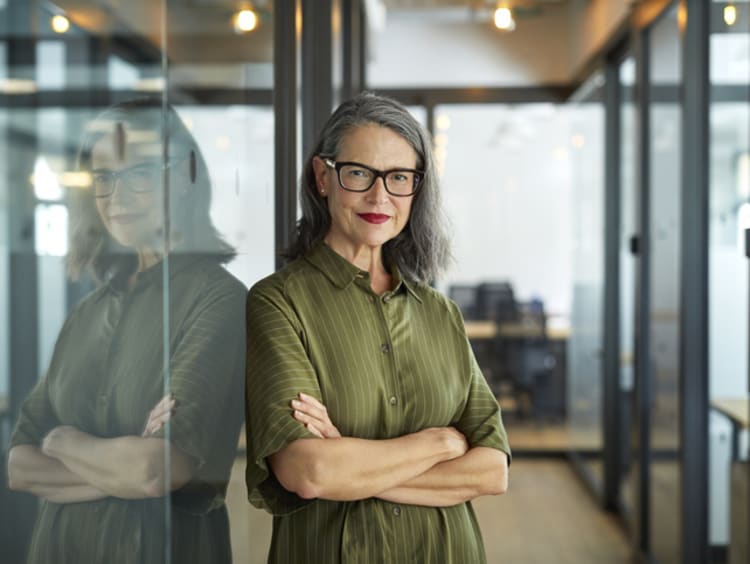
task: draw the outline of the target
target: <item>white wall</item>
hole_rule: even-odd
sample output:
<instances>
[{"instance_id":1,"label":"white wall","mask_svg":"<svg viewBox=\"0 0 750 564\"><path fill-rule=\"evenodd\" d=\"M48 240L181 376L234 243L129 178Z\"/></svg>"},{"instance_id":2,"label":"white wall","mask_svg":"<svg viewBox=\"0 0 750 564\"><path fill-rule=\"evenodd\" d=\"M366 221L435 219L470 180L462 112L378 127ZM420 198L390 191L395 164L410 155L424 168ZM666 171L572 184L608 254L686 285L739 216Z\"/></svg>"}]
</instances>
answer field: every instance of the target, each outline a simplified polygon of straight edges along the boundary
<instances>
[{"instance_id":1,"label":"white wall","mask_svg":"<svg viewBox=\"0 0 750 564\"><path fill-rule=\"evenodd\" d=\"M474 284L488 280L510 280L519 299L526 302L536 295L544 300L548 312L568 314L571 298L571 216L570 125L566 107L536 104L515 106L498 105L460 106L440 106L436 115L450 117L450 128L446 131L447 145L442 183L446 210L453 223L455 264L441 285L444 290L451 284Z\"/></svg>"},{"instance_id":2,"label":"white wall","mask_svg":"<svg viewBox=\"0 0 750 564\"><path fill-rule=\"evenodd\" d=\"M528 86L567 82L570 73L569 44L569 31L567 25L567 8L560 6L545 7L544 16L520 20L514 33L502 33L495 29L488 20L473 20L469 10L429 11L388 11L385 28L381 32L371 33L367 82L371 87L468 86Z\"/></svg>"}]
</instances>

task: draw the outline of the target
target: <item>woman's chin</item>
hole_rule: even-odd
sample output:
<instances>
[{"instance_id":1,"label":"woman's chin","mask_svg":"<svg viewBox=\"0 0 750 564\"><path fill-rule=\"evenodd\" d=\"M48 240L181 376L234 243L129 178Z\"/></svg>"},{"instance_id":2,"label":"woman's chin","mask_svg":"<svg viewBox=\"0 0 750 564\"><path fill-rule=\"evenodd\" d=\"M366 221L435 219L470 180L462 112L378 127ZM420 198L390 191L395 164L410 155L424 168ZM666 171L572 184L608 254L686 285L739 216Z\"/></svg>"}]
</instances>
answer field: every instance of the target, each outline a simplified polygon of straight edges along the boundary
<instances>
[{"instance_id":1,"label":"woman's chin","mask_svg":"<svg viewBox=\"0 0 750 564\"><path fill-rule=\"evenodd\" d=\"M146 247L154 247L159 246L163 243L160 234L151 230L141 229L125 228L113 226L110 232L113 239L120 245L124 247L135 249Z\"/></svg>"}]
</instances>

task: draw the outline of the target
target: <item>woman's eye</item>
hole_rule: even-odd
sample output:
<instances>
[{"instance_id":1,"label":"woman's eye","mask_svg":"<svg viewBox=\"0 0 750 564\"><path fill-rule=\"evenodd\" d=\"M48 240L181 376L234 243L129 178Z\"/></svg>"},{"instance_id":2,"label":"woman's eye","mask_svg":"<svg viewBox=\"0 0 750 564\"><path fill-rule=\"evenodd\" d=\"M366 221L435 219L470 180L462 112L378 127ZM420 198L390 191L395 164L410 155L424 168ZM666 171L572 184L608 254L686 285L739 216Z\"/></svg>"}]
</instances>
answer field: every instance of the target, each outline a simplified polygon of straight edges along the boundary
<instances>
[{"instance_id":1,"label":"woman's eye","mask_svg":"<svg viewBox=\"0 0 750 564\"><path fill-rule=\"evenodd\" d=\"M347 173L351 176L356 177L364 177L368 176L369 172L365 169L350 169L349 173Z\"/></svg>"}]
</instances>

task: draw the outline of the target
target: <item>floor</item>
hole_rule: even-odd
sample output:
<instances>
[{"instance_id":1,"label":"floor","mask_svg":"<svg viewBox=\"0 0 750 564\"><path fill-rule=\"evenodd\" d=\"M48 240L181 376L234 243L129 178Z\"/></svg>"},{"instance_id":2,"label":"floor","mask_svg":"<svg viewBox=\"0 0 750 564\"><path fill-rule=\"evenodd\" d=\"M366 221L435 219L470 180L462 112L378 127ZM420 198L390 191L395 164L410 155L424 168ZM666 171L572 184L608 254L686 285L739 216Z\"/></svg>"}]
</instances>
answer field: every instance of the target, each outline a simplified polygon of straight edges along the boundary
<instances>
[{"instance_id":1,"label":"floor","mask_svg":"<svg viewBox=\"0 0 750 564\"><path fill-rule=\"evenodd\" d=\"M510 488L506 495L499 497L487 497L476 500L474 506L483 533L489 564L511 563L516 564L616 564L632 562L628 543L622 530L614 518L600 510L566 461L551 459L515 459L511 467ZM234 557L236 563L260 564L265 562L271 529L271 520L268 515L250 506L245 500L244 475L244 461L238 460L233 471L228 497Z\"/></svg>"}]
</instances>

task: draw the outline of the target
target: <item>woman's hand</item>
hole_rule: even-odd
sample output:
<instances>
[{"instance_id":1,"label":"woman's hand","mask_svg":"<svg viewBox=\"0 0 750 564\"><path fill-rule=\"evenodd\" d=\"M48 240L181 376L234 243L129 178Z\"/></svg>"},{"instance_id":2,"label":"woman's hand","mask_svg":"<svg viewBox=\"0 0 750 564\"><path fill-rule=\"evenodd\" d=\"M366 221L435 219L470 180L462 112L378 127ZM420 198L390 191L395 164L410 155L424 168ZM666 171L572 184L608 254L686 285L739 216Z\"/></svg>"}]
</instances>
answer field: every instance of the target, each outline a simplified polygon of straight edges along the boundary
<instances>
[{"instance_id":1,"label":"woman's hand","mask_svg":"<svg viewBox=\"0 0 750 564\"><path fill-rule=\"evenodd\" d=\"M48 456L57 458L59 453L65 449L65 444L68 439L79 432L75 427L67 425L61 425L54 428L42 439L41 448L42 453Z\"/></svg>"},{"instance_id":2,"label":"woman's hand","mask_svg":"<svg viewBox=\"0 0 750 564\"><path fill-rule=\"evenodd\" d=\"M305 394L299 393L298 398L291 401L291 405L294 410L293 414L294 418L304 425L308 430L319 438L340 438L341 434L331 421L326 408L323 404L314 398Z\"/></svg>"},{"instance_id":3,"label":"woman's hand","mask_svg":"<svg viewBox=\"0 0 750 564\"><path fill-rule=\"evenodd\" d=\"M167 394L161 399L151 411L142 433L142 437L149 437L158 431L165 423L169 421L176 405L176 402L172 394Z\"/></svg>"}]
</instances>

